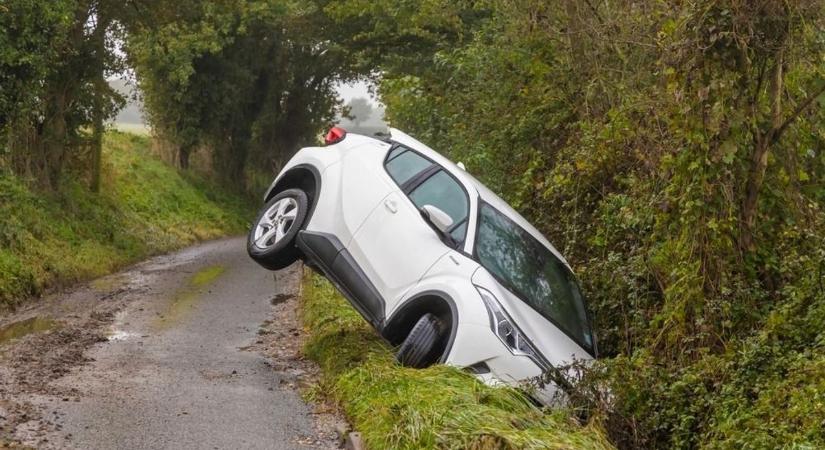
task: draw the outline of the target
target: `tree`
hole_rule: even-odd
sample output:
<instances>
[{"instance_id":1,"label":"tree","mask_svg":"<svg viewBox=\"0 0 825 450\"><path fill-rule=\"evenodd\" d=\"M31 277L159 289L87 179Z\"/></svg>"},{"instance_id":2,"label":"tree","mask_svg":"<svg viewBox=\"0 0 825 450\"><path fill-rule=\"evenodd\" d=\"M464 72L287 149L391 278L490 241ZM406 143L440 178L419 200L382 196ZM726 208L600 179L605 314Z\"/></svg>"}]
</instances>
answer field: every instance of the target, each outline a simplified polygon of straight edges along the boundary
<instances>
[{"instance_id":1,"label":"tree","mask_svg":"<svg viewBox=\"0 0 825 450\"><path fill-rule=\"evenodd\" d=\"M2 92L0 103L2 121L0 133L7 144L12 168L49 189L58 189L65 162L91 143L93 161L98 161L100 136L103 122L114 114L124 100L103 82L108 74L118 71L120 61L112 46L114 18L122 3L111 0L60 0L43 7L40 2L25 0L10 0L2 5L0 40ZM92 187L98 187L99 165L93 164ZM93 136L89 136L88 129L93 129Z\"/></svg>"},{"instance_id":2,"label":"tree","mask_svg":"<svg viewBox=\"0 0 825 450\"><path fill-rule=\"evenodd\" d=\"M187 167L189 155L196 148L209 149L215 170L225 182L244 187L250 166L267 174L267 179L300 144L314 143L320 128L332 121L338 106L333 90L334 82L351 74L351 61L326 37L329 32L321 11L311 5L300 7L260 0L249 2L236 0L225 2L161 2L164 6L154 9L151 23L138 22L130 30L127 48L146 100L149 118L155 129L178 146L178 160L181 167Z\"/></svg>"},{"instance_id":3,"label":"tree","mask_svg":"<svg viewBox=\"0 0 825 450\"><path fill-rule=\"evenodd\" d=\"M602 412L614 442L625 448L735 447L758 441L768 447L810 440L824 416L783 396L791 372L800 390L817 390L817 383L801 381L821 376L825 354L809 346L821 330L825 223L825 139L821 130L824 82L823 2L804 0L658 2L501 0L478 2L424 2L340 0L326 7L331 17L351 33L340 41L382 76L377 89L393 123L467 165L469 170L506 198L561 249L578 273L596 318L601 354L605 355L595 390L610 385L609 413ZM789 410L805 411L799 415L817 419L802 423L784 414Z\"/></svg>"},{"instance_id":4,"label":"tree","mask_svg":"<svg viewBox=\"0 0 825 450\"><path fill-rule=\"evenodd\" d=\"M373 109L371 103L365 98L360 97L352 99L347 105L349 114L349 115L358 127L364 122L369 120L373 113Z\"/></svg>"}]
</instances>

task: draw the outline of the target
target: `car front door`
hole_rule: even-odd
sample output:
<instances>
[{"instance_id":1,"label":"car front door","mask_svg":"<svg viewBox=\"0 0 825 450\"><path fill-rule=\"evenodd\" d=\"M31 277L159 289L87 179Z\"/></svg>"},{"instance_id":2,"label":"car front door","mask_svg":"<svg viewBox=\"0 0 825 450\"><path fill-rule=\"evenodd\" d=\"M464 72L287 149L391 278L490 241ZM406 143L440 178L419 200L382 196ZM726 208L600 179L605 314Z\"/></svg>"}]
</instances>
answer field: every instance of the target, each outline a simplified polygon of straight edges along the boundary
<instances>
[{"instance_id":1,"label":"car front door","mask_svg":"<svg viewBox=\"0 0 825 450\"><path fill-rule=\"evenodd\" d=\"M469 196L463 187L451 174L418 153L403 147L397 147L390 152L385 164L386 171L398 185L398 189L388 195L367 219L356 234L350 246L351 253L373 283L386 303L386 311L391 312L409 289L416 284L432 265L451 248L421 216L420 208L426 205L432 205L447 213L454 222L449 232L455 242L456 248L462 248L467 228L470 206Z\"/></svg>"}]
</instances>

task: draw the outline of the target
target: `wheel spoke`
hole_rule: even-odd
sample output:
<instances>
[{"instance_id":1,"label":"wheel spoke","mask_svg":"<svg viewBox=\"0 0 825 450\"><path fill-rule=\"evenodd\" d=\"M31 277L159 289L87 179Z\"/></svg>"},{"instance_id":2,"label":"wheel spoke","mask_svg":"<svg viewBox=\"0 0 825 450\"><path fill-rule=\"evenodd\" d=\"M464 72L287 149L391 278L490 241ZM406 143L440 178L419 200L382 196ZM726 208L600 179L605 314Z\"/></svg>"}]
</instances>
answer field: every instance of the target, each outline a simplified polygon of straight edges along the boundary
<instances>
[{"instance_id":1,"label":"wheel spoke","mask_svg":"<svg viewBox=\"0 0 825 450\"><path fill-rule=\"evenodd\" d=\"M290 199L286 198L282 200L281 199L277 214L277 217L282 217L286 211L286 210L290 204Z\"/></svg>"},{"instance_id":2,"label":"wheel spoke","mask_svg":"<svg viewBox=\"0 0 825 450\"><path fill-rule=\"evenodd\" d=\"M284 213L282 216L285 220L293 220L296 218L298 209L294 208Z\"/></svg>"},{"instance_id":3,"label":"wheel spoke","mask_svg":"<svg viewBox=\"0 0 825 450\"><path fill-rule=\"evenodd\" d=\"M278 242L285 236L286 232L284 228L285 228L285 223L282 222L275 227L276 232L274 242L276 243Z\"/></svg>"},{"instance_id":4,"label":"wheel spoke","mask_svg":"<svg viewBox=\"0 0 825 450\"><path fill-rule=\"evenodd\" d=\"M272 222L268 222L260 221L258 227L256 231L256 241L263 235L265 234L275 226Z\"/></svg>"},{"instance_id":5,"label":"wheel spoke","mask_svg":"<svg viewBox=\"0 0 825 450\"><path fill-rule=\"evenodd\" d=\"M256 245L261 248L265 248L267 243L273 236L277 236L278 230L278 226L273 226L263 233L263 235L256 241ZM276 240L277 242L277 237Z\"/></svg>"}]
</instances>

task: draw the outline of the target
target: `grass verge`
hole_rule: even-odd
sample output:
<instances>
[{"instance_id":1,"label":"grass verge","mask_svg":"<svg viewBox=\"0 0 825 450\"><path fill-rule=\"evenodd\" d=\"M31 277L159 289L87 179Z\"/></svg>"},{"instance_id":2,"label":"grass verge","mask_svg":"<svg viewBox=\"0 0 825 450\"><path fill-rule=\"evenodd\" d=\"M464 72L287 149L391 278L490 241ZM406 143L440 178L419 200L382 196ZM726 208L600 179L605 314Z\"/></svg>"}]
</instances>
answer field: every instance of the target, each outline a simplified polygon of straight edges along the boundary
<instances>
[{"instance_id":1,"label":"grass verge","mask_svg":"<svg viewBox=\"0 0 825 450\"><path fill-rule=\"evenodd\" d=\"M100 276L148 256L177 249L198 241L243 232L252 209L248 200L220 189L195 175L180 173L150 154L151 139L147 137L113 131L106 135L105 144L103 182L100 194L94 194L78 181L66 180L59 193L46 194L30 189L26 183L11 174L0 172L0 310L14 306L29 296L40 294L45 288L65 285Z\"/></svg>"},{"instance_id":2,"label":"grass verge","mask_svg":"<svg viewBox=\"0 0 825 450\"><path fill-rule=\"evenodd\" d=\"M323 371L321 390L327 392L341 406L348 418L362 434L370 449L418 449L441 448L482 449L604 449L612 448L597 425L581 427L563 411L545 411L534 406L518 391L510 388L486 386L467 373L456 368L440 365L422 370L401 367L395 362L391 350L325 279L319 276L307 273L304 278L302 302L302 320L310 335L305 347L306 354L320 365Z\"/></svg>"}]
</instances>

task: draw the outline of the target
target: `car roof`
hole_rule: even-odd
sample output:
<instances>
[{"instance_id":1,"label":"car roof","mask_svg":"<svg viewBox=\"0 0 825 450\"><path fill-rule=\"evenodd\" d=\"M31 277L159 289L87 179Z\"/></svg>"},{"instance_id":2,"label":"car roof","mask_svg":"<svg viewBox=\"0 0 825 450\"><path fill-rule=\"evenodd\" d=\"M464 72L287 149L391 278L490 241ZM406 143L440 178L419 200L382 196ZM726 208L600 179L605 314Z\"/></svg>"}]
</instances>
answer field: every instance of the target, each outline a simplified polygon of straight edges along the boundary
<instances>
[{"instance_id":1,"label":"car roof","mask_svg":"<svg viewBox=\"0 0 825 450\"><path fill-rule=\"evenodd\" d=\"M421 153L440 165L450 172L470 190L474 190L478 195L480 199L508 217L540 242L551 250L553 254L569 267L568 263L558 250L528 221L505 201L469 173L433 149L401 131L390 127L391 140Z\"/></svg>"}]
</instances>

